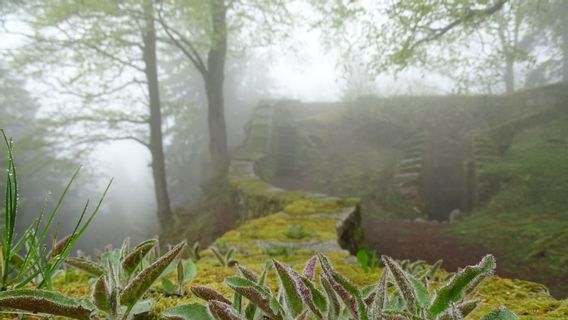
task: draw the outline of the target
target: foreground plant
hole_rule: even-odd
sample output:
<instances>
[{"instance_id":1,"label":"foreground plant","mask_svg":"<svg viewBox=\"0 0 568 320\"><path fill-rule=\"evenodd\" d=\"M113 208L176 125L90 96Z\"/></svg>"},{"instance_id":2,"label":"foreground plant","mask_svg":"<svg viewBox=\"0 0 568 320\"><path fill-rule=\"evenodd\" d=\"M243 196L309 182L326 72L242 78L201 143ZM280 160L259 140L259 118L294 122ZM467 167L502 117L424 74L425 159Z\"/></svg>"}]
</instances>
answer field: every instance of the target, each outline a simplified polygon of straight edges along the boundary
<instances>
[{"instance_id":1,"label":"foreground plant","mask_svg":"<svg viewBox=\"0 0 568 320\"><path fill-rule=\"evenodd\" d=\"M71 233L58 241L53 241L50 248L45 244L51 231L54 220L70 187L78 175L78 169L73 175L59 197L53 210L47 216L43 208L38 216L19 238L16 237L15 231L18 209L19 193L17 173L13 151L13 142L6 137L4 131L0 129L1 134L7 149L8 156L5 192L5 206L3 214L4 223L1 234L0 281L0 291L16 289L31 285L37 288L52 288L51 280L59 270L63 262L68 256L72 248L95 217L110 186L109 183L97 205L90 215L86 215L88 208L88 200Z\"/></svg>"},{"instance_id":2,"label":"foreground plant","mask_svg":"<svg viewBox=\"0 0 568 320\"><path fill-rule=\"evenodd\" d=\"M100 262L96 262L81 258L69 258L68 263L97 277L92 286L92 294L90 299L80 299L72 298L56 292L34 289L24 289L12 290L0 293L0 307L6 307L36 313L61 316L77 319L87 319L103 315L109 319L127 319L133 315L146 313L153 307L152 299L142 300L143 296L150 288L163 274L185 247L186 243L182 242L150 264L144 265L145 257L157 244L157 240L151 239L141 243L130 251L126 240L121 249L109 250L101 255Z\"/></svg>"},{"instance_id":3,"label":"foreground plant","mask_svg":"<svg viewBox=\"0 0 568 320\"><path fill-rule=\"evenodd\" d=\"M327 257L319 255L311 258L306 264L302 273L297 272L288 266L276 260L271 262L279 280L278 292L274 293L265 283L266 274L270 268L266 267L261 276L242 266L238 266L240 275L227 278L225 282L235 293L232 302L214 289L203 287L192 287L192 292L208 302L206 309L195 304L175 307L164 312L164 316L173 319L245 319L249 320L264 319L286 320L315 318L319 319L392 320L462 320L478 306L479 301L466 299L484 279L491 275L495 268L495 258L490 255L484 257L478 265L466 267L453 276L449 281L434 292L424 284L426 275L421 280L405 271L396 261L386 256L381 256L386 268L376 285L360 289L335 270ZM492 312L481 319L488 320L503 320L518 319L513 313L503 307ZM319 261L320 268L319 277L320 287L316 283L316 265ZM249 301L246 305L243 298Z\"/></svg>"}]
</instances>

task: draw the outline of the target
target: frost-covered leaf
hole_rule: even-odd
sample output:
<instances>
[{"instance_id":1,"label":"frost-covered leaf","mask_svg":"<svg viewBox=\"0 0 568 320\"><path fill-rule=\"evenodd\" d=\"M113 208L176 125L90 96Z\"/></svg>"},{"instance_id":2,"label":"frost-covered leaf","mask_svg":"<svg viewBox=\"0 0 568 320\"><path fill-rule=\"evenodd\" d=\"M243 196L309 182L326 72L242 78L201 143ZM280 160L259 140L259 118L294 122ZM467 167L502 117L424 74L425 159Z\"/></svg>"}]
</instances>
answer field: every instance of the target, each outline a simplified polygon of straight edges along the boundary
<instances>
[{"instance_id":1,"label":"frost-covered leaf","mask_svg":"<svg viewBox=\"0 0 568 320\"><path fill-rule=\"evenodd\" d=\"M309 300L309 292L305 285L299 281L299 275L289 267L273 259L274 266L280 281L281 287L283 290L287 308L295 318L304 310L304 303L302 302Z\"/></svg>"},{"instance_id":2,"label":"frost-covered leaf","mask_svg":"<svg viewBox=\"0 0 568 320\"><path fill-rule=\"evenodd\" d=\"M174 247L174 248L162 256L149 266L136 275L124 289L121 294L120 299L120 303L129 307L133 306L159 277L162 273L173 261L185 247L185 242L182 242Z\"/></svg>"},{"instance_id":3,"label":"frost-covered leaf","mask_svg":"<svg viewBox=\"0 0 568 320\"><path fill-rule=\"evenodd\" d=\"M314 256L309 259L306 264L303 271L303 275L312 282L314 279L315 274L315 270L318 258L315 254Z\"/></svg>"},{"instance_id":4,"label":"frost-covered leaf","mask_svg":"<svg viewBox=\"0 0 568 320\"><path fill-rule=\"evenodd\" d=\"M129 273L129 274L133 272L143 259L149 251L153 249L157 244L159 240L153 239L148 240L144 241L136 246L128 255L126 255L122 261L122 265L123 269Z\"/></svg>"},{"instance_id":5,"label":"frost-covered leaf","mask_svg":"<svg viewBox=\"0 0 568 320\"><path fill-rule=\"evenodd\" d=\"M327 297L328 308L327 319L336 319L339 314L341 307L337 295L331 286L331 285L327 279L323 274L320 274L320 282L321 282Z\"/></svg>"},{"instance_id":6,"label":"frost-covered leaf","mask_svg":"<svg viewBox=\"0 0 568 320\"><path fill-rule=\"evenodd\" d=\"M225 283L232 289L246 298L251 302L255 304L269 316L274 319L281 319L282 307L275 298L271 296L269 292L263 287L247 279L239 277L230 277L225 279Z\"/></svg>"},{"instance_id":7,"label":"frost-covered leaf","mask_svg":"<svg viewBox=\"0 0 568 320\"><path fill-rule=\"evenodd\" d=\"M227 304L231 304L231 302L222 295L222 294L215 290L211 288L203 286L192 286L190 289L196 296L206 301L215 300L226 303Z\"/></svg>"},{"instance_id":8,"label":"frost-covered leaf","mask_svg":"<svg viewBox=\"0 0 568 320\"><path fill-rule=\"evenodd\" d=\"M407 309L412 313L416 312L416 307L418 303L417 294L409 279L408 275L402 268L398 263L391 258L383 255L382 259L385 265L393 279L401 294L405 301Z\"/></svg>"},{"instance_id":9,"label":"frost-covered leaf","mask_svg":"<svg viewBox=\"0 0 568 320\"><path fill-rule=\"evenodd\" d=\"M0 292L0 307L11 308L17 309L34 313L42 313L51 315L68 317L75 319L88 320L95 307L89 302L85 300L76 299L65 296L57 292L35 289L19 289Z\"/></svg>"},{"instance_id":10,"label":"frost-covered leaf","mask_svg":"<svg viewBox=\"0 0 568 320\"><path fill-rule=\"evenodd\" d=\"M73 236L73 234L70 234L56 242L52 248L47 255L48 259L50 259L62 253L66 246L69 241Z\"/></svg>"},{"instance_id":11,"label":"frost-covered leaf","mask_svg":"<svg viewBox=\"0 0 568 320\"><path fill-rule=\"evenodd\" d=\"M234 308L229 304L213 300L208 303L207 307L210 313L215 319L220 320L241 320L242 318Z\"/></svg>"},{"instance_id":12,"label":"frost-covered leaf","mask_svg":"<svg viewBox=\"0 0 568 320\"><path fill-rule=\"evenodd\" d=\"M195 303L191 304L177 306L167 309L162 313L162 316L167 319L174 320L209 320L213 319L207 311L206 306L199 304Z\"/></svg>"},{"instance_id":13,"label":"frost-covered leaf","mask_svg":"<svg viewBox=\"0 0 568 320\"><path fill-rule=\"evenodd\" d=\"M105 269L100 265L92 261L83 258L73 257L69 257L64 261L68 264L78 269L80 269L94 276L100 276L104 274L105 273Z\"/></svg>"},{"instance_id":14,"label":"frost-covered leaf","mask_svg":"<svg viewBox=\"0 0 568 320\"><path fill-rule=\"evenodd\" d=\"M369 316L373 319L380 319L380 316L384 308L387 296L387 272L388 271L384 270L381 275L374 292L373 293L373 299L370 304L370 312Z\"/></svg>"},{"instance_id":15,"label":"frost-covered leaf","mask_svg":"<svg viewBox=\"0 0 568 320\"><path fill-rule=\"evenodd\" d=\"M452 278L448 284L438 290L434 299L429 309L430 313L435 316L445 311L449 307L450 303L460 301L464 296L464 291L473 284L479 284L483 279L492 274L495 268L495 258L491 255L486 255L477 266L468 266L460 271Z\"/></svg>"},{"instance_id":16,"label":"frost-covered leaf","mask_svg":"<svg viewBox=\"0 0 568 320\"><path fill-rule=\"evenodd\" d=\"M457 308L460 312L463 317L465 317L471 313L479 304L479 301L475 300L471 301L466 301L461 303L457 305ZM447 311L443 313L436 319L441 320L450 320L452 319L448 311Z\"/></svg>"},{"instance_id":17,"label":"frost-covered leaf","mask_svg":"<svg viewBox=\"0 0 568 320\"><path fill-rule=\"evenodd\" d=\"M239 264L237 267L240 272L244 277L253 282L258 283L259 279L259 276L255 272L248 268L244 266Z\"/></svg>"},{"instance_id":18,"label":"frost-covered leaf","mask_svg":"<svg viewBox=\"0 0 568 320\"><path fill-rule=\"evenodd\" d=\"M306 277L301 277L301 280L308 290L310 294L307 298L306 303L310 309L318 318L322 319L327 309L327 303L326 298L315 286L313 282Z\"/></svg>"},{"instance_id":19,"label":"frost-covered leaf","mask_svg":"<svg viewBox=\"0 0 568 320\"><path fill-rule=\"evenodd\" d=\"M111 311L110 295L110 291L108 285L106 281L105 276L102 276L97 279L94 286L92 295L93 301L95 305L100 310L110 313Z\"/></svg>"}]
</instances>

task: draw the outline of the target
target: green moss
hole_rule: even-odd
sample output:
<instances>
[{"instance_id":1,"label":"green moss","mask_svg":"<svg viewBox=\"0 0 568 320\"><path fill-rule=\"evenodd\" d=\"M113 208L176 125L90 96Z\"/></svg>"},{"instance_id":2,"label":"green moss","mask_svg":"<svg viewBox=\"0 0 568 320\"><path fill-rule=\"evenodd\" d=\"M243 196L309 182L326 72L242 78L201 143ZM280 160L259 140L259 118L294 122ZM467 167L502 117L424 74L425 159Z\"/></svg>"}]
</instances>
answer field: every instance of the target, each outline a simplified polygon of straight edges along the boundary
<instances>
[{"instance_id":1,"label":"green moss","mask_svg":"<svg viewBox=\"0 0 568 320\"><path fill-rule=\"evenodd\" d=\"M283 211L290 214L299 215L306 215L318 213L338 213L342 208L347 207L359 205L359 201L356 199L318 199L316 198L312 199L306 198L302 199L296 200L287 205L286 206Z\"/></svg>"},{"instance_id":2,"label":"green moss","mask_svg":"<svg viewBox=\"0 0 568 320\"><path fill-rule=\"evenodd\" d=\"M306 216L292 216L282 213L278 213L248 221L243 224L238 228L227 233L219 240L232 243L250 240L280 241L285 242L297 242L304 239L291 239L286 236L286 232L290 224L301 226L314 235L313 240L331 240L336 238L336 226L337 220Z\"/></svg>"}]
</instances>

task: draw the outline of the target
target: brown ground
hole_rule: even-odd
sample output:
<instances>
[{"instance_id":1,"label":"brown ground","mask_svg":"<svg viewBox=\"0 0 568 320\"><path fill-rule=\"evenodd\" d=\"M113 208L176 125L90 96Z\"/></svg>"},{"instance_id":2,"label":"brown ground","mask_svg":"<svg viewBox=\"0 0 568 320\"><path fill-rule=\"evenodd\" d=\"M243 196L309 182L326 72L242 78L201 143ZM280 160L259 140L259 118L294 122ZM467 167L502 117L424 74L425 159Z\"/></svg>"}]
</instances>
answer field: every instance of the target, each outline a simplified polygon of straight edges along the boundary
<instances>
[{"instance_id":1,"label":"brown ground","mask_svg":"<svg viewBox=\"0 0 568 320\"><path fill-rule=\"evenodd\" d=\"M367 245L382 254L398 259L424 260L429 263L433 263L443 258L443 268L454 273L458 268L478 263L482 257L490 251L479 245L466 244L444 232L448 224L432 222L426 222L396 219L383 219L368 217L363 217L363 223ZM498 258L498 254L494 253Z\"/></svg>"}]
</instances>

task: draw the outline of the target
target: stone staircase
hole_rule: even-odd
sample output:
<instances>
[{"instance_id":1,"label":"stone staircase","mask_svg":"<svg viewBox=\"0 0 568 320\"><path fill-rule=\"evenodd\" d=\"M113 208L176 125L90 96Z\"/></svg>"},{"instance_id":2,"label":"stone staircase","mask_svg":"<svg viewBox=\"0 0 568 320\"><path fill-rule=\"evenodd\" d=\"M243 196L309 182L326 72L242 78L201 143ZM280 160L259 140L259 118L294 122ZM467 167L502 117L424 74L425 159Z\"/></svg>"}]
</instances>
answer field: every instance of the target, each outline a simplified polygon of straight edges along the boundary
<instances>
[{"instance_id":1,"label":"stone staircase","mask_svg":"<svg viewBox=\"0 0 568 320\"><path fill-rule=\"evenodd\" d=\"M428 145L428 134L425 132L418 132L410 137L405 144L402 158L399 162L398 169L393 178L393 189L405 199L415 202L420 201L420 196L421 192L424 169L427 157Z\"/></svg>"}]
</instances>

